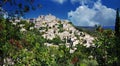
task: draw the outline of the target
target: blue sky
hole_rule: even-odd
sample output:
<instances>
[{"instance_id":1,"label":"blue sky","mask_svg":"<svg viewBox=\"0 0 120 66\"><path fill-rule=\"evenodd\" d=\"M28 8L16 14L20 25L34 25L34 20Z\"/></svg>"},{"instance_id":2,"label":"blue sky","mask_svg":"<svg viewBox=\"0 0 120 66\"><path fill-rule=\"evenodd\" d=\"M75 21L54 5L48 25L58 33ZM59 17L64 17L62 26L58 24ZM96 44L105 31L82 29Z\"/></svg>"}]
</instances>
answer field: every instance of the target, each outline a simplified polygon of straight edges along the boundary
<instances>
[{"instance_id":1,"label":"blue sky","mask_svg":"<svg viewBox=\"0 0 120 66\"><path fill-rule=\"evenodd\" d=\"M36 18L40 15L44 15L51 14L61 19L67 19L71 21L71 23L72 21L74 25L85 26L94 26L95 24L99 24L103 26L110 26L114 25L115 17L115 10L116 8L120 8L120 0L33 0L35 1L34 4L35 5L36 3L40 3L42 6L42 8L38 9L34 10L36 11L31 11L27 13L26 13L25 17L28 18Z\"/></svg>"},{"instance_id":2,"label":"blue sky","mask_svg":"<svg viewBox=\"0 0 120 66\"><path fill-rule=\"evenodd\" d=\"M67 13L72 10L75 10L77 6L78 8L79 4L80 3L72 4L70 1L70 0L64 2L64 0L63 1L63 3L59 2L59 0L58 1L56 0L57 1L51 0L36 0L36 2L40 2L38 3L42 4L42 8L35 10L37 11L32 11L27 14L26 17L30 17L30 18L39 16L40 15L46 15L50 13L50 14L54 15L59 18L63 19L67 19L68 18ZM63 0L61 0L61 1L62 1ZM31 17L31 15L32 15L32 16Z\"/></svg>"}]
</instances>

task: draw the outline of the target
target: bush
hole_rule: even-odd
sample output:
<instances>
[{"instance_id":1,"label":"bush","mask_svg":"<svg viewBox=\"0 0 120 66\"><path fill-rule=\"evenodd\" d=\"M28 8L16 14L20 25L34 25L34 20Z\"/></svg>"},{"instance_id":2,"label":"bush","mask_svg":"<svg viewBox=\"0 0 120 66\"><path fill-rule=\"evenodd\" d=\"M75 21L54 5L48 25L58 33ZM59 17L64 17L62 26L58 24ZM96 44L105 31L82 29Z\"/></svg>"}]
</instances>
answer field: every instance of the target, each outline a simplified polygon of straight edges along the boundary
<instances>
[{"instance_id":1,"label":"bush","mask_svg":"<svg viewBox=\"0 0 120 66\"><path fill-rule=\"evenodd\" d=\"M59 36L55 36L57 37L53 38L52 42L53 44L58 45L61 43L63 43L63 42Z\"/></svg>"}]
</instances>

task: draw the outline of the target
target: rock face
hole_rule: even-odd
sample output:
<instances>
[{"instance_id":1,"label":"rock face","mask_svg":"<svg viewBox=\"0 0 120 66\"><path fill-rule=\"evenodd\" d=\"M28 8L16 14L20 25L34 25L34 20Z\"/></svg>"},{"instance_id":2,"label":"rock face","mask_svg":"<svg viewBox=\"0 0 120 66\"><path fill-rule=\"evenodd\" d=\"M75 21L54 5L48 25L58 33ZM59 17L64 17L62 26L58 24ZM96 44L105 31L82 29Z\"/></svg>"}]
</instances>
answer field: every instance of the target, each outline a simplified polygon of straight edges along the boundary
<instances>
[{"instance_id":1,"label":"rock face","mask_svg":"<svg viewBox=\"0 0 120 66\"><path fill-rule=\"evenodd\" d=\"M84 32L79 31L76 29L74 27L68 20L61 20L50 14L45 16L42 15L35 19L36 23L35 21L35 28L39 29L39 30L42 34L43 37L47 39L51 40L57 36L59 36L61 40L64 40L67 47L72 47L70 46L74 47L78 44L82 44L87 47L93 46L94 44L93 43L94 37L93 37L88 34Z\"/></svg>"}]
</instances>

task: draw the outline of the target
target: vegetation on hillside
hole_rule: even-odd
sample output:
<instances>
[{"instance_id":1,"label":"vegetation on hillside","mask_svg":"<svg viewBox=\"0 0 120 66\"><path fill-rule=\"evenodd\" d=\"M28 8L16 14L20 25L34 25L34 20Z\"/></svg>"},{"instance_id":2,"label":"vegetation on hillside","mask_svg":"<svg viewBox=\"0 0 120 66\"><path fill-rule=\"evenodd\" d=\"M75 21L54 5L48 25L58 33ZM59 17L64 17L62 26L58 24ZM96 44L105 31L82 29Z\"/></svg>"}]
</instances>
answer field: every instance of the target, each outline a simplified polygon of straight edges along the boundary
<instances>
[{"instance_id":1,"label":"vegetation on hillside","mask_svg":"<svg viewBox=\"0 0 120 66\"><path fill-rule=\"evenodd\" d=\"M0 65L3 66L3 65L6 66L120 66L120 44L120 39L119 35L120 31L120 21L119 12L117 9L116 21L116 25L115 32L111 30L103 30L100 26L96 31L96 38L94 41L95 46L89 47L86 48L86 47L81 44L76 45L77 49L74 53L70 53L70 49L72 48L68 48L65 46L65 42L60 39L61 38L57 36L52 40L47 40L41 36L38 29L29 30L31 29L29 28L34 26L34 24L32 23L28 23L25 21L21 21L15 25L11 22L10 23L10 19L4 19L1 15L0 20ZM60 46L59 47L51 46L49 47L44 45L45 42L48 42L46 41L51 42L55 44ZM24 24L24 29L26 29L26 31L21 31L22 28L19 26L22 24ZM62 23L61 25L60 23L59 28L63 27ZM59 44L59 43L63 43L63 45L59 45ZM43 29L42 27L41 29Z\"/></svg>"},{"instance_id":2,"label":"vegetation on hillside","mask_svg":"<svg viewBox=\"0 0 120 66\"><path fill-rule=\"evenodd\" d=\"M53 47L55 46L48 47L43 44L47 41L40 35L40 34L38 30L36 29L32 30L28 30L24 32L21 32L20 29L22 29L18 27L19 25L20 24L13 25L8 19L0 18L0 36L1 34L0 41L0 65L5 65L5 66L9 65L16 66L34 66L32 65L39 66L59 66L64 65L62 66L79 65L84 65L89 66L91 64L95 66L97 65L97 61L96 60L91 58L90 60L88 57L89 56L86 52L85 54L85 47L79 46L79 50L72 54L69 53L70 49L63 45L59 46L59 48ZM56 37L55 40L52 40L53 43L57 44L63 42L58 38L60 37ZM26 24L25 23L27 22L20 22L23 24L28 25L30 23ZM26 29L28 29L27 27ZM93 63L95 64L92 64Z\"/></svg>"}]
</instances>

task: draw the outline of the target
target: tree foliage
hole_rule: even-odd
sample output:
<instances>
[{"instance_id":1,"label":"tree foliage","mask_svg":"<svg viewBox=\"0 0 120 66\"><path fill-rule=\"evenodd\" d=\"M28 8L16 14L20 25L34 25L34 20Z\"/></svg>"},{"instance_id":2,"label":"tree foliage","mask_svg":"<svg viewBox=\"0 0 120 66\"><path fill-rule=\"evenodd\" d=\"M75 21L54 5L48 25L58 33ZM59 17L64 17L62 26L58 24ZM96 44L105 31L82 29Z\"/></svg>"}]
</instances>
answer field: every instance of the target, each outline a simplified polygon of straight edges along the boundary
<instances>
[{"instance_id":1,"label":"tree foliage","mask_svg":"<svg viewBox=\"0 0 120 66\"><path fill-rule=\"evenodd\" d=\"M103 30L101 26L98 27L97 32L97 37L94 42L95 44L95 46L86 48L86 47L80 44L77 45L77 49L74 53L70 53L71 48L67 48L65 45L64 41L61 40L59 36L57 36L51 40L47 40L41 36L38 29L36 29L30 30L30 27L34 27L34 25L33 23L29 23L23 20L19 22L15 25L8 19L4 19L1 15L0 20L0 65L3 66L3 65L6 66L99 66L120 66L119 64L120 62L120 40L119 36L120 32L120 23L119 10L117 10L116 19L115 34L114 36L114 31L110 30ZM17 4L20 9L23 8L22 11L25 12L29 11L29 7L31 7L26 5L23 7L24 6L20 3L18 4ZM58 47L51 46L49 47L44 45L45 42L52 43L58 45L60 46ZM12 4L16 4L12 2L17 0L3 0L1 1L3 4L1 6L8 2ZM59 28L63 28L63 24L59 25ZM31 3L28 1L35 1L33 0L25 0L25 1ZM21 31L22 28L26 29L26 31ZM58 44L63 43L63 45L60 45ZM20 27L20 25L23 25L23 27ZM24 9L25 6L25 11Z\"/></svg>"},{"instance_id":2,"label":"tree foliage","mask_svg":"<svg viewBox=\"0 0 120 66\"><path fill-rule=\"evenodd\" d=\"M46 39L43 38L37 29L32 30L28 30L24 32L21 32L20 29L19 25L24 24L26 25L22 27L26 28L24 29L28 29L30 27L24 27L29 25L31 27L32 25L28 23L24 22L26 21L20 21L22 22L15 24L17 25L12 24L12 22L9 22L9 20L2 18L0 18L0 36L1 34L0 41L0 59L0 65L2 65L9 66L7 65L14 66L46 66L73 66L75 65L80 66L84 65L88 66L91 65L95 66L97 65L97 61L94 59L88 59L88 55L89 55L87 51L84 47L78 45L79 50L72 54L70 52L70 48L68 48L64 45L66 44L61 45L58 47L57 47L52 46L48 47L43 44L46 42ZM59 36L55 36L57 37L52 40L53 43L58 45L59 43L63 43ZM93 63L94 63L96 64L92 64ZM11 61L8 61L9 60Z\"/></svg>"},{"instance_id":3,"label":"tree foliage","mask_svg":"<svg viewBox=\"0 0 120 66\"><path fill-rule=\"evenodd\" d=\"M17 14L17 18L18 17L24 16L24 14L32 10L35 10L42 7L42 5L41 4L36 1L38 0L0 0L0 8L3 7L3 8L7 13L8 11L8 16L11 17L15 17ZM13 9L4 9L4 5L5 7L6 5L12 8L15 8ZM37 3L36 4L36 2L37 2Z\"/></svg>"},{"instance_id":4,"label":"tree foliage","mask_svg":"<svg viewBox=\"0 0 120 66\"><path fill-rule=\"evenodd\" d=\"M116 12L116 16L115 29L115 33L116 37L119 37L120 39L120 18L119 13L119 9L117 9Z\"/></svg>"}]
</instances>

